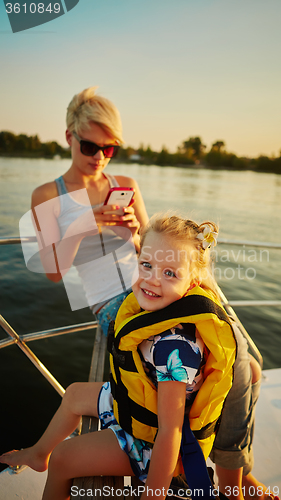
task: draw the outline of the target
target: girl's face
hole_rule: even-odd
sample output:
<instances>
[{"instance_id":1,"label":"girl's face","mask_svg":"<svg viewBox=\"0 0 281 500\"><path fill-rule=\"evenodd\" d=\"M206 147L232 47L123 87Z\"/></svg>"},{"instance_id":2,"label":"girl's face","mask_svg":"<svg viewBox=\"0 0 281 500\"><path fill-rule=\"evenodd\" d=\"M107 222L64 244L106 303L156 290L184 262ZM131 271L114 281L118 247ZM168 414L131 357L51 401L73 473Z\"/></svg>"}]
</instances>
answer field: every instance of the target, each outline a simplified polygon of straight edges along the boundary
<instances>
[{"instance_id":1,"label":"girl's face","mask_svg":"<svg viewBox=\"0 0 281 500\"><path fill-rule=\"evenodd\" d=\"M150 311L155 311L163 308L175 301L183 297L190 285L190 277L189 273L190 263L191 247L180 243L175 244L170 237L164 236L151 230L146 236L138 261L139 273L138 278L132 287L135 296L141 308Z\"/></svg>"},{"instance_id":2,"label":"girl's face","mask_svg":"<svg viewBox=\"0 0 281 500\"><path fill-rule=\"evenodd\" d=\"M103 153L100 149L94 156L86 156L81 153L79 141L67 130L66 133L66 138L68 143L71 147L73 165L77 167L83 175L99 176L110 161L110 158L105 158ZM96 123L90 122L90 128L78 134L81 139L92 142L100 146L112 145L117 143L114 137L108 134L99 126Z\"/></svg>"}]
</instances>

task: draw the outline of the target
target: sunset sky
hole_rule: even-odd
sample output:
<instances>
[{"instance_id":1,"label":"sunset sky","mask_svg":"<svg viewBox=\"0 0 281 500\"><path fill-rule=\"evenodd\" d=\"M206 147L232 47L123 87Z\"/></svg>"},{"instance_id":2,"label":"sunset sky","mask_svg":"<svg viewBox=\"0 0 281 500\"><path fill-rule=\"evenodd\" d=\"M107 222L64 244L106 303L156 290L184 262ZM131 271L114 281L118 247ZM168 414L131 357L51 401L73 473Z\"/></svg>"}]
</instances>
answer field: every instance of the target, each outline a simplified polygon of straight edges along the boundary
<instances>
[{"instance_id":1,"label":"sunset sky","mask_svg":"<svg viewBox=\"0 0 281 500\"><path fill-rule=\"evenodd\" d=\"M13 34L3 2L0 3L0 90L0 130L9 130L15 133L38 134L42 141L55 140L66 147L64 136L66 108L73 95L87 87L98 84L100 93L114 102L120 110L123 123L126 145L137 147L142 143L158 151L164 145L173 153L181 142L191 136L199 135L208 148L217 140L224 140L228 150L243 156L278 155L281 148L281 66L280 62L281 42L281 0L81 0L70 12L53 21L32 29Z\"/></svg>"}]
</instances>

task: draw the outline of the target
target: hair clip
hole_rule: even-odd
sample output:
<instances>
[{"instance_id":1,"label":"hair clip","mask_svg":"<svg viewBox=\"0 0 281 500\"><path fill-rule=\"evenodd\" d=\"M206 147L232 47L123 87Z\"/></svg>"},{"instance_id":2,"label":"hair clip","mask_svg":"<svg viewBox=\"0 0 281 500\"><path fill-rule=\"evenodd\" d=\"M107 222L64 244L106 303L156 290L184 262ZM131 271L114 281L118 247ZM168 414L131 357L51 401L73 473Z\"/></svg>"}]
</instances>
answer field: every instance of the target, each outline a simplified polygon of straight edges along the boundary
<instances>
[{"instance_id":1,"label":"hair clip","mask_svg":"<svg viewBox=\"0 0 281 500\"><path fill-rule=\"evenodd\" d=\"M197 235L198 239L202 240L202 246L204 250L208 248L213 248L217 243L217 239L218 233L212 230L211 226L207 224L203 226L204 228L202 232Z\"/></svg>"}]
</instances>

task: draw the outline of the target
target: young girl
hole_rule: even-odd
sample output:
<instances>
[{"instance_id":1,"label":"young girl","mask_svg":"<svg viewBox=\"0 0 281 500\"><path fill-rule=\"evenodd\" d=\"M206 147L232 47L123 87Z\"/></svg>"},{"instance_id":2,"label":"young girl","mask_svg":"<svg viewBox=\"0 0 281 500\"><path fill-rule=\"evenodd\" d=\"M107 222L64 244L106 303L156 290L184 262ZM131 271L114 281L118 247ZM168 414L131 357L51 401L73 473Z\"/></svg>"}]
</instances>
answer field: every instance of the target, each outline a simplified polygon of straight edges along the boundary
<instances>
[{"instance_id":1,"label":"young girl","mask_svg":"<svg viewBox=\"0 0 281 500\"><path fill-rule=\"evenodd\" d=\"M197 224L176 216L158 216L151 220L142 235L138 274L133 285L133 293L125 299L116 317L114 338L109 338L112 374L111 383L76 383L68 387L58 410L40 440L32 448L3 454L0 461L12 465L26 464L38 471L48 469L48 477L43 496L43 500L67 500L70 495L72 478L93 475L137 475L147 485L141 499L154 495L164 500L177 467L181 447L183 464L192 496L212 497L203 455L190 427L201 444L205 457L209 454L214 437L214 430L225 398L231 386L236 347L232 329L216 295L216 286L209 269L209 246L214 244L218 228L212 223ZM102 430L63 441L78 426L82 414L100 416Z\"/></svg>"}]
</instances>

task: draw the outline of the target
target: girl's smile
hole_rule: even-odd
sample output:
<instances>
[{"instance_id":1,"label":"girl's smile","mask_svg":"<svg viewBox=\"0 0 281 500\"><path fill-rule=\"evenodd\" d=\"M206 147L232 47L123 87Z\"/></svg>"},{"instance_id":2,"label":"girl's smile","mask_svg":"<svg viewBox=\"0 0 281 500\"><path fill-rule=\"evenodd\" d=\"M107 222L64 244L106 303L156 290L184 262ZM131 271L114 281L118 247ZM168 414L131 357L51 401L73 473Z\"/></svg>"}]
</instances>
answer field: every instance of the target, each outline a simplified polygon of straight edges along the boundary
<instances>
[{"instance_id":1,"label":"girl's smile","mask_svg":"<svg viewBox=\"0 0 281 500\"><path fill-rule=\"evenodd\" d=\"M149 296L152 297L160 297L160 295L158 295L152 292L145 289L142 289L142 290L144 294Z\"/></svg>"}]
</instances>

